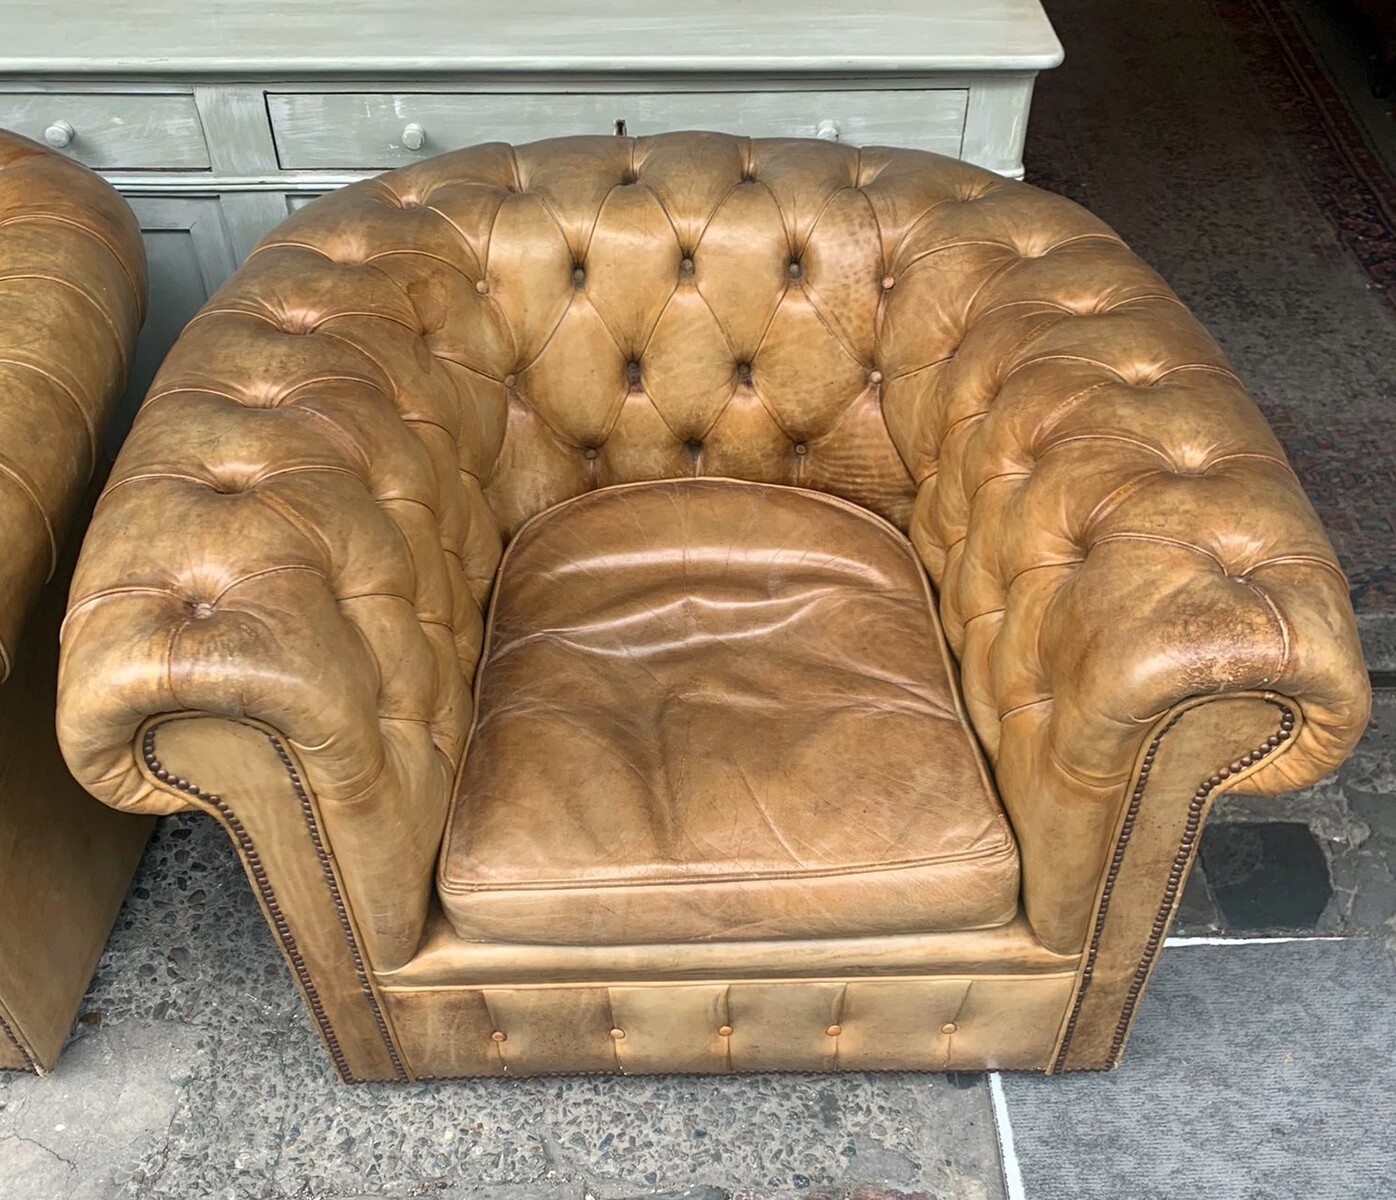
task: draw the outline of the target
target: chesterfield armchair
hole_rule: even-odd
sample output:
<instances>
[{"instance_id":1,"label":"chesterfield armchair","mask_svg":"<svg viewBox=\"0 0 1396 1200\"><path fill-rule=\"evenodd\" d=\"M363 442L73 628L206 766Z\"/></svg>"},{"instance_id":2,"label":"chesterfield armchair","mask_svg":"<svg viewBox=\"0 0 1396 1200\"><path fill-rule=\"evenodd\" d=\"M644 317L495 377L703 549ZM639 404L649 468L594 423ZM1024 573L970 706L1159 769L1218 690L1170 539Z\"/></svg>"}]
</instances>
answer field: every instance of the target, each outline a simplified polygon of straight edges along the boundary
<instances>
[{"instance_id":1,"label":"chesterfield armchair","mask_svg":"<svg viewBox=\"0 0 1396 1200\"><path fill-rule=\"evenodd\" d=\"M1117 1063L1214 799L1226 789L1267 792L1306 785L1337 765L1364 729L1369 696L1343 574L1280 446L1215 344L1165 285L1103 224L1066 200L929 153L698 134L480 145L353 185L310 204L273 232L189 325L155 381L98 508L76 575L63 645L59 730L72 769L106 803L135 813L206 812L227 829L337 1070L347 1080L586 1072L1101 1068Z\"/></svg>"},{"instance_id":2,"label":"chesterfield armchair","mask_svg":"<svg viewBox=\"0 0 1396 1200\"><path fill-rule=\"evenodd\" d=\"M64 768L54 729L59 630L76 541L65 537L91 508L90 480L101 463L100 436L126 378L145 303L145 256L133 214L110 187L85 168L27 139L0 130L0 546L0 902L0 1068L45 1072L54 1067L152 824L123 818L93 801Z\"/></svg>"}]
</instances>

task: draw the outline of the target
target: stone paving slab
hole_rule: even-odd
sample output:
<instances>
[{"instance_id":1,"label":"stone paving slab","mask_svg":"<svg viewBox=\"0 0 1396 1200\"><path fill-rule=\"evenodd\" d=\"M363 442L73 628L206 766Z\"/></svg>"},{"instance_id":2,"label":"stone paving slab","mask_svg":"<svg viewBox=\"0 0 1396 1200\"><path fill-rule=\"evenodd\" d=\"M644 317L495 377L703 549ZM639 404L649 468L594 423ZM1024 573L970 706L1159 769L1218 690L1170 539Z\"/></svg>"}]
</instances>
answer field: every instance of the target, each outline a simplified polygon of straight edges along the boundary
<instances>
[{"instance_id":1,"label":"stone paving slab","mask_svg":"<svg viewBox=\"0 0 1396 1200\"><path fill-rule=\"evenodd\" d=\"M1396 965L1383 939L1351 938L1264 944L1176 946L1165 950L1143 1004L1122 1066L1109 1073L1082 1073L1053 1078L1006 1074L1003 1085L1017 1153L1028 1200L1390 1200L1396 1193L1396 1093L1391 1080L1396 1031Z\"/></svg>"}]
</instances>

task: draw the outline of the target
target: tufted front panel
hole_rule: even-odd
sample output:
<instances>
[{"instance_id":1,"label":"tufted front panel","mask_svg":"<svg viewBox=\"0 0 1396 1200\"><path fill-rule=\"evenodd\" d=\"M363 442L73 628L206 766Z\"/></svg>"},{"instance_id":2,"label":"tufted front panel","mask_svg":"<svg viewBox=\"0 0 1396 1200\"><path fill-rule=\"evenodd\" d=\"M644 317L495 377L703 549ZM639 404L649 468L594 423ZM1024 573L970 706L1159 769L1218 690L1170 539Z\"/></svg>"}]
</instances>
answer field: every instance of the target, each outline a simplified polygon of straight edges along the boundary
<instances>
[{"instance_id":1,"label":"tufted front panel","mask_svg":"<svg viewBox=\"0 0 1396 1200\"><path fill-rule=\"evenodd\" d=\"M123 384L145 303L145 258L134 216L113 190L89 170L25 138L0 130L0 432L0 530L4 530L3 585L0 589L0 681L13 665L20 628L42 585L55 568L58 552L76 503L97 463L101 430Z\"/></svg>"},{"instance_id":2,"label":"tufted front panel","mask_svg":"<svg viewBox=\"0 0 1396 1200\"><path fill-rule=\"evenodd\" d=\"M1073 983L1072 973L1034 975L953 975L871 979L737 980L728 982L576 984L547 987L384 989L385 1000L401 1039L408 1070L415 1076L521 1076L563 1073L644 1074L666 1072L729 1073L769 1071L1045 1069Z\"/></svg>"},{"instance_id":3,"label":"tufted front panel","mask_svg":"<svg viewBox=\"0 0 1396 1200\"><path fill-rule=\"evenodd\" d=\"M1364 727L1368 695L1344 579L1278 444L1213 342L1162 282L1093 217L1061 198L922 152L680 133L652 139L586 138L458 151L345 189L308 206L271 234L187 330L157 378L98 513L73 592L60 723L74 771L111 804L161 811L183 802L140 773L132 741L144 715L186 709L262 719L288 735L326 809L327 828L340 862L393 860L397 884L347 881L380 967L411 954L428 898L428 881L468 723L484 605L504 542L535 513L594 487L706 474L817 488L863 505L909 533L933 578L970 713L1021 846L1026 912L1052 949L1079 950L1116 816L1148 728L1185 697L1273 688L1303 709L1297 736L1246 782L1269 791L1311 782L1339 762Z\"/></svg>"}]
</instances>

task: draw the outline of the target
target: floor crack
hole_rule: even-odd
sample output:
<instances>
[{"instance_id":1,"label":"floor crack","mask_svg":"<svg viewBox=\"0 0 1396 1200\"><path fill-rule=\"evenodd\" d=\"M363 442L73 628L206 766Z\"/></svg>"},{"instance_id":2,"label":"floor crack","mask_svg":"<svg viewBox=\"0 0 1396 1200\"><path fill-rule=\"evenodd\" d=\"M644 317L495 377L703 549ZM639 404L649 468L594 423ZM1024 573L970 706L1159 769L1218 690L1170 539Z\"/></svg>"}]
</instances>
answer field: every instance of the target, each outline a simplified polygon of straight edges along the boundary
<instances>
[{"instance_id":1,"label":"floor crack","mask_svg":"<svg viewBox=\"0 0 1396 1200\"><path fill-rule=\"evenodd\" d=\"M61 1163L70 1170L74 1171L78 1169L75 1162L39 1140L15 1133L0 1136L0 1142L10 1141L17 1142L32 1146L44 1152Z\"/></svg>"}]
</instances>

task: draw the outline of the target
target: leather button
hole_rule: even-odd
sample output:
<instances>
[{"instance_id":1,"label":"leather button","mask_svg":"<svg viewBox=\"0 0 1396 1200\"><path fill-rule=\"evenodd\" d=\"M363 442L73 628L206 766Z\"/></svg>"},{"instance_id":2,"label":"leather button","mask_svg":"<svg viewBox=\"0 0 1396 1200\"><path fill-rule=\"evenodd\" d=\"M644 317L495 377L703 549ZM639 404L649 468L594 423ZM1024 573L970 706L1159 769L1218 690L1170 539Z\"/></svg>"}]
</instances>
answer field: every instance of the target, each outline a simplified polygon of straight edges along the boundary
<instances>
[{"instance_id":1,"label":"leather button","mask_svg":"<svg viewBox=\"0 0 1396 1200\"><path fill-rule=\"evenodd\" d=\"M639 381L641 374L641 367L639 362L633 360L626 363L626 373L628 381L633 384Z\"/></svg>"},{"instance_id":2,"label":"leather button","mask_svg":"<svg viewBox=\"0 0 1396 1200\"><path fill-rule=\"evenodd\" d=\"M788 265L788 274L791 279L799 279L803 273L803 269L801 263L797 260L792 260Z\"/></svg>"},{"instance_id":3,"label":"leather button","mask_svg":"<svg viewBox=\"0 0 1396 1200\"><path fill-rule=\"evenodd\" d=\"M733 1032L731 1025L721 1025L717 1031L719 1036L724 1037L729 1037Z\"/></svg>"},{"instance_id":4,"label":"leather button","mask_svg":"<svg viewBox=\"0 0 1396 1200\"><path fill-rule=\"evenodd\" d=\"M693 273L694 269L694 261L692 257L685 256L681 261L680 268L682 273L687 274Z\"/></svg>"},{"instance_id":5,"label":"leather button","mask_svg":"<svg viewBox=\"0 0 1396 1200\"><path fill-rule=\"evenodd\" d=\"M738 379L742 382L750 382L752 375L752 368L750 363L746 362L740 362L736 364L736 372Z\"/></svg>"},{"instance_id":6,"label":"leather button","mask_svg":"<svg viewBox=\"0 0 1396 1200\"><path fill-rule=\"evenodd\" d=\"M598 457L599 453L598 449L595 447L587 447L584 451L584 457L588 460L594 460Z\"/></svg>"},{"instance_id":7,"label":"leather button","mask_svg":"<svg viewBox=\"0 0 1396 1200\"><path fill-rule=\"evenodd\" d=\"M214 613L214 606L208 602L199 602L190 604L190 615L195 619L206 619L211 617Z\"/></svg>"},{"instance_id":8,"label":"leather button","mask_svg":"<svg viewBox=\"0 0 1396 1200\"><path fill-rule=\"evenodd\" d=\"M793 447L794 453L802 456L808 454L808 447L806 443L802 442L796 442Z\"/></svg>"},{"instance_id":9,"label":"leather button","mask_svg":"<svg viewBox=\"0 0 1396 1200\"><path fill-rule=\"evenodd\" d=\"M501 1043L507 1040L507 1036L503 1031L495 1030L490 1035L491 1039L497 1043Z\"/></svg>"},{"instance_id":10,"label":"leather button","mask_svg":"<svg viewBox=\"0 0 1396 1200\"><path fill-rule=\"evenodd\" d=\"M505 376L503 380L503 385L507 388L513 388L517 382L516 375L511 373Z\"/></svg>"},{"instance_id":11,"label":"leather button","mask_svg":"<svg viewBox=\"0 0 1396 1200\"><path fill-rule=\"evenodd\" d=\"M941 1030L942 1033L948 1035L955 1033L957 1030L957 1025L953 1022L948 1022L942 1025Z\"/></svg>"},{"instance_id":12,"label":"leather button","mask_svg":"<svg viewBox=\"0 0 1396 1200\"><path fill-rule=\"evenodd\" d=\"M700 453L703 448L703 443L701 439L695 438L689 438L684 442L685 449L694 454Z\"/></svg>"},{"instance_id":13,"label":"leather button","mask_svg":"<svg viewBox=\"0 0 1396 1200\"><path fill-rule=\"evenodd\" d=\"M574 268L572 274L573 284L579 287L584 286L586 279L586 273L583 267L579 265Z\"/></svg>"},{"instance_id":14,"label":"leather button","mask_svg":"<svg viewBox=\"0 0 1396 1200\"><path fill-rule=\"evenodd\" d=\"M826 1034L831 1037L839 1037L843 1031L841 1024L832 1024L826 1028Z\"/></svg>"},{"instance_id":15,"label":"leather button","mask_svg":"<svg viewBox=\"0 0 1396 1200\"><path fill-rule=\"evenodd\" d=\"M483 294L487 293L489 289L489 284L483 279L476 281L475 289L478 293Z\"/></svg>"},{"instance_id":16,"label":"leather button","mask_svg":"<svg viewBox=\"0 0 1396 1200\"><path fill-rule=\"evenodd\" d=\"M609 1036L614 1040L618 1041L624 1039L626 1035L622 1029L618 1028L612 1028L609 1032Z\"/></svg>"},{"instance_id":17,"label":"leather button","mask_svg":"<svg viewBox=\"0 0 1396 1200\"><path fill-rule=\"evenodd\" d=\"M895 285L896 280L894 276L889 274L882 279L881 284L884 290L891 290Z\"/></svg>"},{"instance_id":18,"label":"leather button","mask_svg":"<svg viewBox=\"0 0 1396 1200\"><path fill-rule=\"evenodd\" d=\"M879 370L874 369L869 374L869 379L872 384L880 384L883 380L883 373Z\"/></svg>"}]
</instances>

